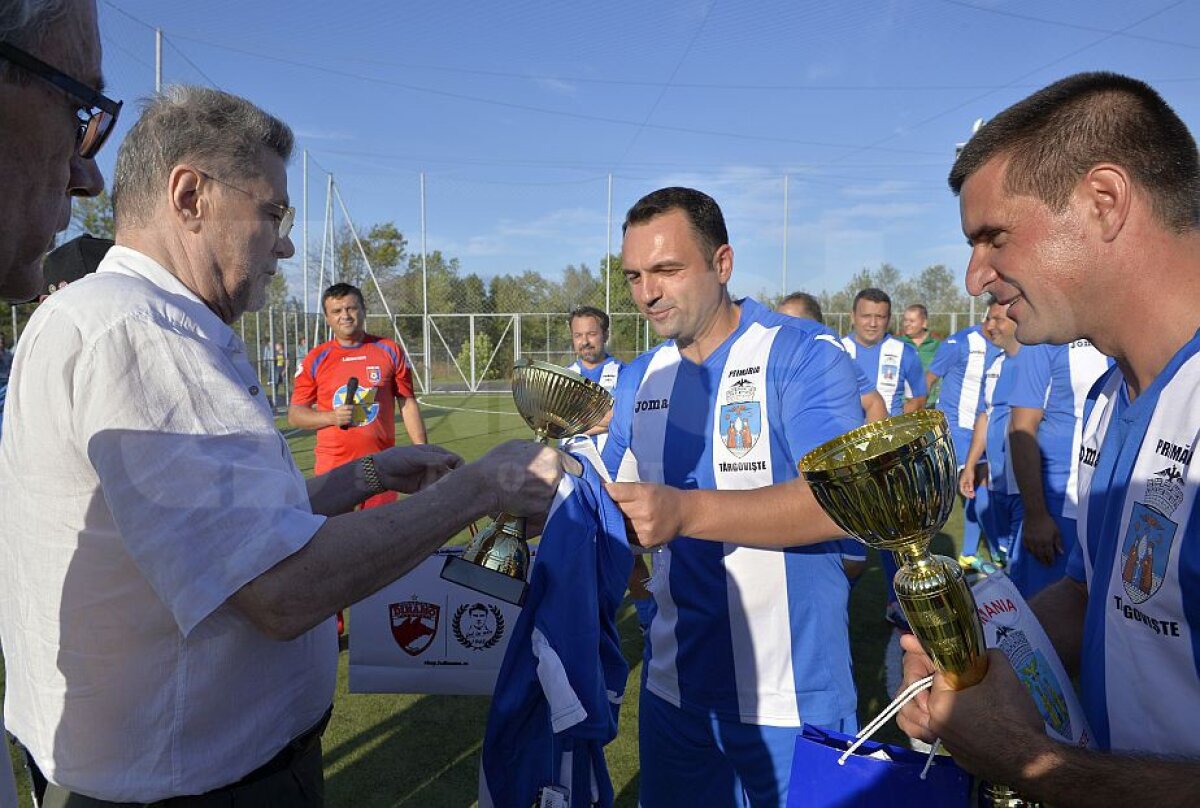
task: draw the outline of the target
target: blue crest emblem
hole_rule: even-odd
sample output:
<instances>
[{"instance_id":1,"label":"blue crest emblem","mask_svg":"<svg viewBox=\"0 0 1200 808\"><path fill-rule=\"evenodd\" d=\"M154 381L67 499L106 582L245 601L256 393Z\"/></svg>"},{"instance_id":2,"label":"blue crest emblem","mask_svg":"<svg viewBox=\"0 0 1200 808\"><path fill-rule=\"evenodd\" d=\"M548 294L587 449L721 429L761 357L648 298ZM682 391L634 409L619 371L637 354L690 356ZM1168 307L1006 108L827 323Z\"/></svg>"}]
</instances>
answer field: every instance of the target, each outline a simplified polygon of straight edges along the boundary
<instances>
[{"instance_id":1,"label":"blue crest emblem","mask_svg":"<svg viewBox=\"0 0 1200 808\"><path fill-rule=\"evenodd\" d=\"M880 376L883 381L891 382L897 379L899 374L899 364L888 363L881 365Z\"/></svg>"},{"instance_id":2,"label":"blue crest emblem","mask_svg":"<svg viewBox=\"0 0 1200 808\"><path fill-rule=\"evenodd\" d=\"M376 388L359 386L352 402L355 406L351 421L352 425L356 427L372 423L377 417L379 410L379 404L375 401ZM346 385L342 385L334 392L331 405L335 408L346 402Z\"/></svg>"},{"instance_id":3,"label":"blue crest emblem","mask_svg":"<svg viewBox=\"0 0 1200 808\"><path fill-rule=\"evenodd\" d=\"M1124 589L1132 603L1139 604L1146 601L1156 593L1162 584L1178 525L1151 507L1136 501L1132 507L1130 520L1121 549L1122 577Z\"/></svg>"},{"instance_id":4,"label":"blue crest emblem","mask_svg":"<svg viewBox=\"0 0 1200 808\"><path fill-rule=\"evenodd\" d=\"M726 404L721 407L720 414L721 443L736 457L743 457L754 447L760 435L762 426L761 405L758 401L746 401Z\"/></svg>"}]
</instances>

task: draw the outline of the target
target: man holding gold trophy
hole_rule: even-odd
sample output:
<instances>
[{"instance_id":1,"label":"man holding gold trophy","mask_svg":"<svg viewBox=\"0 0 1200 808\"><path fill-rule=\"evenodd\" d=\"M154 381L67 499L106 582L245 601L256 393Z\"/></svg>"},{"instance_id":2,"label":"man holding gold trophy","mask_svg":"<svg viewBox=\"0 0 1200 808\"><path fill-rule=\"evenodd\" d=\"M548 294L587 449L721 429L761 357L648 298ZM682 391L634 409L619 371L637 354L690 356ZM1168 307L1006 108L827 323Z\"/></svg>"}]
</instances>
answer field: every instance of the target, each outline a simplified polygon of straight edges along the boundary
<instances>
[{"instance_id":1,"label":"man holding gold trophy","mask_svg":"<svg viewBox=\"0 0 1200 808\"><path fill-rule=\"evenodd\" d=\"M933 687L900 712L901 729L929 743L940 737L962 766L1054 806L1195 805L1200 792L1200 518L1195 512L1200 464L1191 464L1200 436L1200 172L1195 141L1179 117L1150 86L1117 74L1091 73L1067 77L1014 105L983 126L962 151L949 178L952 190L959 195L963 230L972 248L966 283L971 294L992 293L1017 324L1016 338L1027 345L1087 339L1117 363L1092 389L1085 412L1079 461L1079 540L1064 577L1030 602L1068 671L1079 676L1083 706L1100 752L1051 741L1033 702L1001 653L988 652L986 673L976 685L960 688L934 665L915 637L905 638L905 685L934 673Z\"/></svg>"},{"instance_id":2,"label":"man holding gold trophy","mask_svg":"<svg viewBox=\"0 0 1200 808\"><path fill-rule=\"evenodd\" d=\"M640 804L648 806L694 805L784 805L788 789L793 747L802 721L854 732L856 703L847 632L847 585L837 542L791 549L794 544L844 535L819 510L796 475L796 462L806 450L863 422L853 363L821 325L773 313L751 299L731 300L727 288L734 262L722 213L713 199L690 188L665 188L645 196L630 209L624 225L623 270L640 311L667 342L623 368L603 460L618 482L608 487L645 547L670 543L656 555L648 587L659 607L647 635L649 650L640 706Z\"/></svg>"}]
</instances>

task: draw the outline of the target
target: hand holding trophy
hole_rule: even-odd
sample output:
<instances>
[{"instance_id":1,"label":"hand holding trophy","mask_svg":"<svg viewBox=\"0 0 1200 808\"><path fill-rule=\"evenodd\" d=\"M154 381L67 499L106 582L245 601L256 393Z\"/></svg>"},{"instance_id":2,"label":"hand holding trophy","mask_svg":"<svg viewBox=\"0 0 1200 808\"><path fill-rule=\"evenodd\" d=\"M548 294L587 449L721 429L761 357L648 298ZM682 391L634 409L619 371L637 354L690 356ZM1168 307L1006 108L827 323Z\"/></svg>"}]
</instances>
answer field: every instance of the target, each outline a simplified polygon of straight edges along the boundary
<instances>
[{"instance_id":1,"label":"hand holding trophy","mask_svg":"<svg viewBox=\"0 0 1200 808\"><path fill-rule=\"evenodd\" d=\"M545 444L582 433L601 420L612 406L613 398L604 388L572 371L549 363L521 358L513 369L513 396L518 411L535 433L538 442ZM440 576L445 579L515 605L523 605L527 589L527 574L530 556L524 518L500 512L491 524L475 535L461 557L448 556Z\"/></svg>"}]
</instances>

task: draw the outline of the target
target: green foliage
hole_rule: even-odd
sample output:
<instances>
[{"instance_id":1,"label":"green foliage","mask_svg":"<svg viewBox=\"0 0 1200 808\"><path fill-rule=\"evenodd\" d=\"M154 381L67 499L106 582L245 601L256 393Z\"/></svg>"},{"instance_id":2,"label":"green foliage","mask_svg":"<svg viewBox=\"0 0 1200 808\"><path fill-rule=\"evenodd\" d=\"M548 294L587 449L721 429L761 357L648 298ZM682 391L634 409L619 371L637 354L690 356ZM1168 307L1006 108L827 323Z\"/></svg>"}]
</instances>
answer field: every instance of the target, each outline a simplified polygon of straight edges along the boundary
<instances>
[{"instance_id":1,"label":"green foliage","mask_svg":"<svg viewBox=\"0 0 1200 808\"><path fill-rule=\"evenodd\" d=\"M349 283L362 289L368 311L382 311L382 306L378 290L371 278L372 274L387 294L388 284L397 276L397 267L407 258L407 241L392 222L374 224L364 232L358 229L361 247L349 225L344 223L334 236L334 264L330 284L337 282Z\"/></svg>"},{"instance_id":2,"label":"green foliage","mask_svg":"<svg viewBox=\"0 0 1200 808\"><path fill-rule=\"evenodd\" d=\"M115 232L112 201L107 191L101 191L99 195L92 197L76 197L72 199L72 225L82 233L88 233L99 238L114 238Z\"/></svg>"},{"instance_id":3,"label":"green foliage","mask_svg":"<svg viewBox=\"0 0 1200 808\"><path fill-rule=\"evenodd\" d=\"M875 270L864 268L855 273L842 289L832 292L823 290L817 296L825 313L832 315L851 312L854 297L862 288L873 287L884 290L892 299L893 325L897 327L904 309L910 304L923 303L931 314L930 328L943 335L950 329L950 313L964 314L970 310L970 299L964 292L961 279L942 264L927 266L914 276L904 276L892 265L885 263ZM826 324L844 331L848 330L848 323L830 320ZM958 327L963 327L966 322L959 317Z\"/></svg>"},{"instance_id":4,"label":"green foliage","mask_svg":"<svg viewBox=\"0 0 1200 808\"><path fill-rule=\"evenodd\" d=\"M498 354L493 361L489 364L495 346L492 337L487 330L477 329L474 340L475 348L474 368L475 378L487 380L504 378L507 371L511 369L511 355L505 357ZM456 358L459 367L469 380L471 376L471 368L472 362L470 350L471 346L470 339L463 342Z\"/></svg>"}]
</instances>

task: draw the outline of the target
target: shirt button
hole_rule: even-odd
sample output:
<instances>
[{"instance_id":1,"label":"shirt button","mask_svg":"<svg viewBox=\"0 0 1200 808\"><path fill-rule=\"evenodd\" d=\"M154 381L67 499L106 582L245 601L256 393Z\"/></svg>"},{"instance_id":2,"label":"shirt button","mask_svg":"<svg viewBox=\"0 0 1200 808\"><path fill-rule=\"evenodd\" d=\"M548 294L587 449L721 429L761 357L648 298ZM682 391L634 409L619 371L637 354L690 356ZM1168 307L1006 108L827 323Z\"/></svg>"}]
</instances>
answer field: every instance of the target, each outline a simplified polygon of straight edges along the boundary
<instances>
[{"instance_id":1,"label":"shirt button","mask_svg":"<svg viewBox=\"0 0 1200 808\"><path fill-rule=\"evenodd\" d=\"M251 386L249 389L250 394L253 396L257 396L259 392L259 386Z\"/></svg>"}]
</instances>

